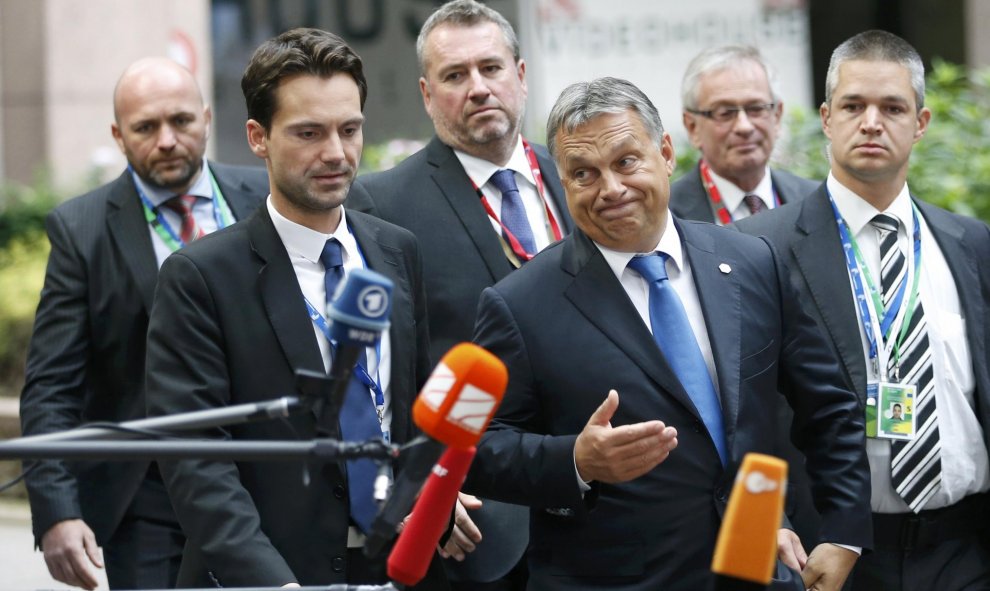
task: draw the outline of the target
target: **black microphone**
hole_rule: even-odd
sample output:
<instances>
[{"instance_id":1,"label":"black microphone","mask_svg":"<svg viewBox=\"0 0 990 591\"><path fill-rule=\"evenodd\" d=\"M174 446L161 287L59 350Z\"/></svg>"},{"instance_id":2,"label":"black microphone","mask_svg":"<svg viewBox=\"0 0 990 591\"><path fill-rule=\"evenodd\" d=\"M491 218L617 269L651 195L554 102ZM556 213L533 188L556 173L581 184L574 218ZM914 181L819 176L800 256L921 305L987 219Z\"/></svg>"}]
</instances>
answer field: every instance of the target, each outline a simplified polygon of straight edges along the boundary
<instances>
[{"instance_id":1,"label":"black microphone","mask_svg":"<svg viewBox=\"0 0 990 591\"><path fill-rule=\"evenodd\" d=\"M339 286L328 308L327 313L331 341L336 344L329 376L331 381L328 396L329 408L334 417L338 416L355 367L365 347L375 347L383 333L389 326L393 282L383 275L368 269L358 268L348 272L344 280Z\"/></svg>"},{"instance_id":2,"label":"black microphone","mask_svg":"<svg viewBox=\"0 0 990 591\"><path fill-rule=\"evenodd\" d=\"M461 343L450 350L437 365L414 404L413 415L414 423L426 434L412 441L411 449L403 450L408 454L389 497L373 523L366 539L364 553L369 557L378 556L395 535L397 526L409 513L419 493L446 446L457 449L469 449L477 443L492 417L504 394L508 378L506 366L491 353L471 343Z\"/></svg>"}]
</instances>

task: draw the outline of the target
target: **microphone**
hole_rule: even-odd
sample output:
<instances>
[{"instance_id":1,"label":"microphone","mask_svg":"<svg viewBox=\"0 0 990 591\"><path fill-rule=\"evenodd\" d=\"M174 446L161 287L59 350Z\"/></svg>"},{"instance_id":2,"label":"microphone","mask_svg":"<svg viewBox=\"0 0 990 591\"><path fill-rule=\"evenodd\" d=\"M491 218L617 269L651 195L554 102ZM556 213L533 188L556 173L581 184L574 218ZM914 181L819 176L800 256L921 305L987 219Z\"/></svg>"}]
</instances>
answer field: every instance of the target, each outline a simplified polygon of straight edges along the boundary
<instances>
[{"instance_id":1,"label":"microphone","mask_svg":"<svg viewBox=\"0 0 990 591\"><path fill-rule=\"evenodd\" d=\"M343 404L344 398L355 367L365 347L374 347L390 324L391 296L394 283L384 275L368 269L358 268L350 271L339 285L327 311L330 339L336 344L329 376L331 382L328 398L331 411L336 415Z\"/></svg>"},{"instance_id":2,"label":"microphone","mask_svg":"<svg viewBox=\"0 0 990 591\"><path fill-rule=\"evenodd\" d=\"M777 534L782 521L788 467L785 461L772 456L754 453L746 453L736 478L717 541L711 569L716 576L714 590L719 591L746 591L765 590L772 580L777 556Z\"/></svg>"},{"instance_id":3,"label":"microphone","mask_svg":"<svg viewBox=\"0 0 990 591\"><path fill-rule=\"evenodd\" d=\"M478 442L500 403L508 381L507 369L499 359L479 346L469 343L460 343L446 353L425 384L413 407L413 421L425 434L413 442L387 501L372 524L365 543L364 552L367 557L377 556L394 536L398 525L408 514L431 470L446 446L462 450L470 448Z\"/></svg>"},{"instance_id":4,"label":"microphone","mask_svg":"<svg viewBox=\"0 0 990 591\"><path fill-rule=\"evenodd\" d=\"M387 573L390 579L408 586L416 585L425 575L439 540L447 527L450 513L476 452L475 447L465 449L451 448L446 451L432 471L415 506L413 513L400 535L387 561Z\"/></svg>"}]
</instances>

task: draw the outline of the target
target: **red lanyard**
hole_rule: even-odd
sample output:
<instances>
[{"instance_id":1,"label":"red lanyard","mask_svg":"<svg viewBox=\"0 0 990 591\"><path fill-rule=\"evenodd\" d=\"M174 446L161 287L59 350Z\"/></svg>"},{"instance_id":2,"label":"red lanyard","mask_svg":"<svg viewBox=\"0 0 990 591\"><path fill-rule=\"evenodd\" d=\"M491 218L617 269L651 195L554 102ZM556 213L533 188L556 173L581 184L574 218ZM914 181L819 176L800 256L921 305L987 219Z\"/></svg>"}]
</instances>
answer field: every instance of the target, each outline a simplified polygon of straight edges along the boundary
<instances>
[{"instance_id":1,"label":"red lanyard","mask_svg":"<svg viewBox=\"0 0 990 591\"><path fill-rule=\"evenodd\" d=\"M710 167L703 158L699 163L700 173L703 187L708 195L713 209L722 225L727 225L733 222L731 214L726 208L719 191L711 176ZM781 201L775 188L773 190L775 206L781 206Z\"/></svg>"},{"instance_id":2,"label":"red lanyard","mask_svg":"<svg viewBox=\"0 0 990 591\"><path fill-rule=\"evenodd\" d=\"M554 240L560 240L562 235L557 222L550 209L547 201L541 172L534 152L528 142L523 137L522 141L525 153L541 200L544 206ZM512 252L522 263L531 259L535 254L526 253L519 241L501 221L494 211L481 189L472 181L473 185L489 217L500 225L503 236L507 239Z\"/></svg>"}]
</instances>

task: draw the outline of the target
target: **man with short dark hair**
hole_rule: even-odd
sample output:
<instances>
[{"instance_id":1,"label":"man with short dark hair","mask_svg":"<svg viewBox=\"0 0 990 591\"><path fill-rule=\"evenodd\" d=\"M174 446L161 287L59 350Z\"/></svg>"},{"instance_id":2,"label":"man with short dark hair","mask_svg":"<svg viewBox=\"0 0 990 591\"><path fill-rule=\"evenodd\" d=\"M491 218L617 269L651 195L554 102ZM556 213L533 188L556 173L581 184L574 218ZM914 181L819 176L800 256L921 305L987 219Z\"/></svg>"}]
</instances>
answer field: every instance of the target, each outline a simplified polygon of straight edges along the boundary
<instances>
[{"instance_id":1,"label":"man with short dark hair","mask_svg":"<svg viewBox=\"0 0 990 591\"><path fill-rule=\"evenodd\" d=\"M326 322L327 303L348 273L365 267L383 274L393 282L390 325L379 346L364 348L338 416L314 412L230 428L205 430L199 435L219 439L285 440L327 437L352 440L383 439L402 444L415 434L410 411L415 395L429 373L425 299L415 238L408 232L378 219L342 208L357 170L363 144L363 111L367 90L361 60L339 36L315 29L294 29L265 42L256 50L241 79L248 110L247 139L252 152L267 163L271 192L265 206L247 221L170 257L164 265L149 329L147 376L149 415L205 410L270 399L294 392L297 370L327 372L337 353ZM195 586L259 586L349 584L381 584L387 581L384 559L367 559L363 553L364 536L375 516L372 486L376 471L369 460L307 465L301 462L244 462L186 460L161 462L173 504L188 537L180 584ZM447 589L440 562L418 588Z\"/></svg>"},{"instance_id":2,"label":"man with short dark hair","mask_svg":"<svg viewBox=\"0 0 990 591\"><path fill-rule=\"evenodd\" d=\"M678 217L723 225L778 206L786 202L798 201L815 189L816 183L768 166L782 122L783 104L772 68L756 48L742 45L725 45L704 50L689 63L682 82L683 122L691 143L702 154L699 163L671 185L670 209Z\"/></svg>"},{"instance_id":3,"label":"man with short dark hair","mask_svg":"<svg viewBox=\"0 0 990 591\"><path fill-rule=\"evenodd\" d=\"M674 148L655 108L643 92L625 80L603 78L566 87L552 109L547 126L548 145L557 163L576 231L482 294L474 341L500 357L509 369L509 384L502 403L482 441L464 489L531 507L530 588L545 591L580 589L697 590L712 586L711 560L729 489L746 452L770 452L777 426L772 412L781 390L794 410L794 438L807 454L828 541L869 547L868 509L869 487L861 417L855 415L856 397L836 379L837 363L802 307L769 243L706 223L679 221L668 212L669 177L675 164ZM802 571L803 583L781 566L778 571L792 588L838 590L858 555L832 542L815 547Z\"/></svg>"},{"instance_id":4,"label":"man with short dark hair","mask_svg":"<svg viewBox=\"0 0 990 591\"><path fill-rule=\"evenodd\" d=\"M248 216L262 202L268 184L262 169L226 166L204 158L212 117L193 75L184 67L166 58L146 58L129 65L116 84L113 97L115 119L110 129L129 166L118 179L56 207L46 221L51 251L28 356L20 409L24 436L68 430L89 422L118 422L145 417L144 376L147 325L160 264L173 251L199 237ZM170 506L156 463L120 461L69 463L57 459L28 463L26 479L35 537L55 580L90 589L99 583L93 567L105 566L111 589L159 589L175 585L184 538Z\"/></svg>"},{"instance_id":5,"label":"man with short dark hair","mask_svg":"<svg viewBox=\"0 0 990 591\"><path fill-rule=\"evenodd\" d=\"M875 30L854 35L833 51L826 79L826 98L820 109L823 132L829 138L831 170L827 180L803 202L737 224L741 231L770 238L787 262L793 281L841 362L841 375L860 398L859 414L867 420L866 450L871 468L874 552L863 556L851 577L853 589L936 589L947 591L990 588L990 546L987 542L990 480L988 461L990 415L986 309L990 283L990 230L985 223L939 209L912 195L907 182L910 153L927 131L932 114L925 106L924 64L915 49L894 34ZM914 429L884 432L886 401L910 399Z\"/></svg>"}]
</instances>

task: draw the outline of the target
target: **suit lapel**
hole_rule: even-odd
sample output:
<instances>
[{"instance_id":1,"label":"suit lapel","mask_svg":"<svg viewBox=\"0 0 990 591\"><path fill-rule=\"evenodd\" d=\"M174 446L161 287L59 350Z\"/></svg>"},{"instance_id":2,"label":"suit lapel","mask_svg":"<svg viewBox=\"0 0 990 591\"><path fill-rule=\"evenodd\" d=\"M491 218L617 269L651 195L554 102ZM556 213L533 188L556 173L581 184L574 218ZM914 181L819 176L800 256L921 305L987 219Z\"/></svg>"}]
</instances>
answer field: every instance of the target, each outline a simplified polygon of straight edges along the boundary
<instances>
[{"instance_id":1,"label":"suit lapel","mask_svg":"<svg viewBox=\"0 0 990 591\"><path fill-rule=\"evenodd\" d=\"M270 218L266 207L260 207L248 221L248 234L252 249L260 259L260 267L258 271L258 289L271 326L290 366L294 369L306 369L323 372L324 365L311 321L306 310L301 290L290 260Z\"/></svg>"},{"instance_id":2,"label":"suit lapel","mask_svg":"<svg viewBox=\"0 0 990 591\"><path fill-rule=\"evenodd\" d=\"M144 215L144 211L135 186L129 172L125 171L111 186L108 202L107 226L116 246L124 260L128 271L137 285L146 309L151 309L158 272L158 264L151 238L149 226Z\"/></svg>"},{"instance_id":3,"label":"suit lapel","mask_svg":"<svg viewBox=\"0 0 990 591\"><path fill-rule=\"evenodd\" d=\"M573 224L566 201L566 196L563 191L561 182L554 162L548 156L544 155L543 150L533 146L537 158L544 185L545 190L560 216L559 223L562 234L565 236L573 231Z\"/></svg>"},{"instance_id":4,"label":"suit lapel","mask_svg":"<svg viewBox=\"0 0 990 591\"><path fill-rule=\"evenodd\" d=\"M223 196L231 210L235 219L239 221L248 217L265 195L259 194L244 180L228 174L225 169L209 161L210 168Z\"/></svg>"},{"instance_id":5,"label":"suit lapel","mask_svg":"<svg viewBox=\"0 0 990 591\"><path fill-rule=\"evenodd\" d=\"M690 183L691 192L694 196L688 200L689 208L680 217L684 219L704 221L711 221L716 218L713 213L708 194L705 190L701 179L700 166L696 164L692 171L688 172Z\"/></svg>"},{"instance_id":6,"label":"suit lapel","mask_svg":"<svg viewBox=\"0 0 990 591\"><path fill-rule=\"evenodd\" d=\"M589 238L576 229L566 242L562 265L564 271L574 276L574 281L565 291L565 297L599 330L603 333L654 381L700 419L696 409L681 384L664 358L650 332L604 258Z\"/></svg>"},{"instance_id":7,"label":"suit lapel","mask_svg":"<svg viewBox=\"0 0 990 591\"><path fill-rule=\"evenodd\" d=\"M851 298L848 271L833 212L823 185L802 202L802 210L797 218L795 231L799 234L791 246L799 270L810 291L813 302L837 350L850 382L865 405L866 370L857 312Z\"/></svg>"},{"instance_id":8,"label":"suit lapel","mask_svg":"<svg viewBox=\"0 0 990 591\"><path fill-rule=\"evenodd\" d=\"M733 443L739 412L740 374L742 305L738 273L723 273L718 267L725 262L732 269L740 268L733 257L715 253L715 242L712 236L691 224L677 223L705 320L719 383L719 394L723 411L725 433L730 449Z\"/></svg>"},{"instance_id":9,"label":"suit lapel","mask_svg":"<svg viewBox=\"0 0 990 591\"><path fill-rule=\"evenodd\" d=\"M442 143L438 138L434 137L428 146L428 161L437 168L431 175L444 197L475 244L495 283L506 276L512 269L488 217L473 187L472 183L452 149Z\"/></svg>"}]
</instances>

